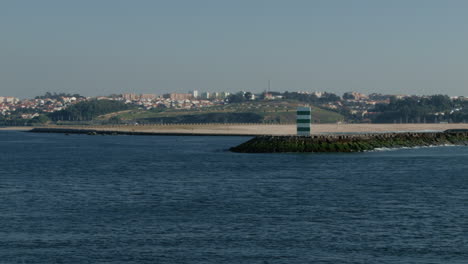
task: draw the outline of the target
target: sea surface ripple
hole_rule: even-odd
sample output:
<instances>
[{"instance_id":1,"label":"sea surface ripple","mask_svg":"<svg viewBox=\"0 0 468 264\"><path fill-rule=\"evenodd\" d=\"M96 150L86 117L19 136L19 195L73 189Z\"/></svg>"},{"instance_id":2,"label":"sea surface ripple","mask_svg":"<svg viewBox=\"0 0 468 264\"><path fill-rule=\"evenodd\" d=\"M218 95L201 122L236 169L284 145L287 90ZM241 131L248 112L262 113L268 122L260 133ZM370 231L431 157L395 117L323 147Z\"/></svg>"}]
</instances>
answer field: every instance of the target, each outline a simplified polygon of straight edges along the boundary
<instances>
[{"instance_id":1,"label":"sea surface ripple","mask_svg":"<svg viewBox=\"0 0 468 264\"><path fill-rule=\"evenodd\" d=\"M245 137L146 136L102 136L43 134L8 131L0 134L0 263L279 263L468 263L468 147L453 146L346 154L247 154L231 153L226 149L249 139Z\"/></svg>"}]
</instances>

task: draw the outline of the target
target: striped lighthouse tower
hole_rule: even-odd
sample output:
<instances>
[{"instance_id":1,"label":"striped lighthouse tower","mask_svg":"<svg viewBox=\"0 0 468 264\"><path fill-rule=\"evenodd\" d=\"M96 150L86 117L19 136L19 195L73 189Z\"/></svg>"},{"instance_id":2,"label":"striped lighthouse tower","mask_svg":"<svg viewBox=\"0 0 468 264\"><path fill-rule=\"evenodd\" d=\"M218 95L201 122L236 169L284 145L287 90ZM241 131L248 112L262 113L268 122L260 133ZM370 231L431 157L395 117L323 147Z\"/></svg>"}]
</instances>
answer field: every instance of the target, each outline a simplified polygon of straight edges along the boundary
<instances>
[{"instance_id":1,"label":"striped lighthouse tower","mask_svg":"<svg viewBox=\"0 0 468 264\"><path fill-rule=\"evenodd\" d=\"M311 113L311 108L309 107L298 107L297 110L297 135L300 136L310 136Z\"/></svg>"}]
</instances>

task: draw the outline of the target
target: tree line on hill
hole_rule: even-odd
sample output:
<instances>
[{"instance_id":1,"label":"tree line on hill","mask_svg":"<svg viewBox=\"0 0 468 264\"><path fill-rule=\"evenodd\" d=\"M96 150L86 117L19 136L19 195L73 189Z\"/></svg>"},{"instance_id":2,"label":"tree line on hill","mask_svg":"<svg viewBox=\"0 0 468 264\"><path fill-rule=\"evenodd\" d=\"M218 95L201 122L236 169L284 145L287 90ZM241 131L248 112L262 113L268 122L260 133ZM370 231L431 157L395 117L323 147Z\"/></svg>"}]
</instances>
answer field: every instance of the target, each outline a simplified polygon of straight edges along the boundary
<instances>
[{"instance_id":1,"label":"tree line on hill","mask_svg":"<svg viewBox=\"0 0 468 264\"><path fill-rule=\"evenodd\" d=\"M295 92L289 92L287 91L282 94L282 98L284 99L295 100L306 103L313 104L322 104L334 102L341 101L341 98L335 94L331 93L323 93L319 98L317 95L313 94L306 94Z\"/></svg>"},{"instance_id":2,"label":"tree line on hill","mask_svg":"<svg viewBox=\"0 0 468 264\"><path fill-rule=\"evenodd\" d=\"M65 109L51 113L47 115L52 121L89 121L101 115L130 109L135 107L119 101L105 100L91 100L77 103L70 106Z\"/></svg>"},{"instance_id":3,"label":"tree line on hill","mask_svg":"<svg viewBox=\"0 0 468 264\"><path fill-rule=\"evenodd\" d=\"M289 92L287 91L283 93L277 92L267 92L273 96L279 96L283 99L290 100L294 100L306 103L315 104L321 104L340 101L342 99L338 95L331 93L324 93L319 97L314 94L308 94L296 92ZM253 94L250 92L237 92L239 93L229 95L226 100L227 102L232 103L239 103L252 100ZM256 97L256 100L264 100L266 93L262 93L260 96Z\"/></svg>"},{"instance_id":4,"label":"tree line on hill","mask_svg":"<svg viewBox=\"0 0 468 264\"><path fill-rule=\"evenodd\" d=\"M445 95L434 95L434 96L418 98L410 97L401 99L391 98L390 103L388 104L377 104L370 117L373 123L428 123L451 122L464 122L468 121L468 101L460 99L453 100Z\"/></svg>"},{"instance_id":5,"label":"tree line on hill","mask_svg":"<svg viewBox=\"0 0 468 264\"><path fill-rule=\"evenodd\" d=\"M45 94L40 96L36 96L35 99L53 99L58 100L62 98L63 97L71 97L80 98L84 98L84 96L82 96L79 94L61 93L59 93L53 92L55 93L47 92Z\"/></svg>"}]
</instances>

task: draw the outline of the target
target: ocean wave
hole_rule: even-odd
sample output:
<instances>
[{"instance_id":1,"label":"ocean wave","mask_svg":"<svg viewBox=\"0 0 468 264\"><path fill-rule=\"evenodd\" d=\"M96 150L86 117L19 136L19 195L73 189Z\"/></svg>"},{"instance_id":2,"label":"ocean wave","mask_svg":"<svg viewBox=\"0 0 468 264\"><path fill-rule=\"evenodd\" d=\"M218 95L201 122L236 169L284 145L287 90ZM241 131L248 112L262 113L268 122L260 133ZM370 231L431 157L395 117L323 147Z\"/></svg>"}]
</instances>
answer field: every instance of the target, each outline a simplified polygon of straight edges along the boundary
<instances>
[{"instance_id":1,"label":"ocean wave","mask_svg":"<svg viewBox=\"0 0 468 264\"><path fill-rule=\"evenodd\" d=\"M441 145L433 145L423 146L405 147L394 147L390 148L384 147L380 148L376 148L372 150L366 151L364 152L373 152L392 151L409 149L420 149L427 148L446 147L453 147L458 146L460 145L450 144L443 144Z\"/></svg>"}]
</instances>

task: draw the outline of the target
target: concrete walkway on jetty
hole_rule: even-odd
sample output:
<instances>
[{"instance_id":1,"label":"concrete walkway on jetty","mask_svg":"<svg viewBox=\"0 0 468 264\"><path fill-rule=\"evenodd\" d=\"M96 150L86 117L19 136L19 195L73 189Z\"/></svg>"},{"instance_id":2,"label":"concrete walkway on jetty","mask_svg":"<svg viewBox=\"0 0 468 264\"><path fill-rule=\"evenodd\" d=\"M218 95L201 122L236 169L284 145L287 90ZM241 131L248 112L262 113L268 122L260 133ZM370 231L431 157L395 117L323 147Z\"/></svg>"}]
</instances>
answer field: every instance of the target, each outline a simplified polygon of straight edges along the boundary
<instances>
[{"instance_id":1,"label":"concrete walkway on jetty","mask_svg":"<svg viewBox=\"0 0 468 264\"><path fill-rule=\"evenodd\" d=\"M102 131L115 131L123 134L127 132L131 133L133 132L153 134L202 135L296 135L296 124L282 125L246 124L182 124L180 125L155 125L115 126L43 126L42 128L80 129ZM409 132L425 132L444 131L448 129L468 129L468 124L312 124L312 134L345 133L356 133ZM8 128L0 128L0 130L27 130L33 128L17 127L12 127Z\"/></svg>"}]
</instances>

